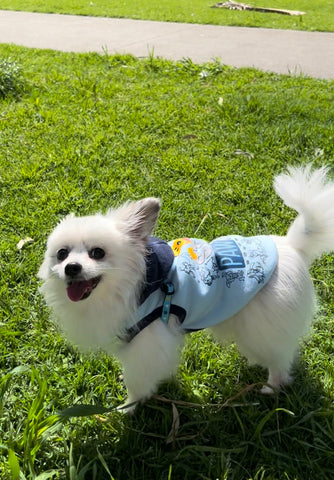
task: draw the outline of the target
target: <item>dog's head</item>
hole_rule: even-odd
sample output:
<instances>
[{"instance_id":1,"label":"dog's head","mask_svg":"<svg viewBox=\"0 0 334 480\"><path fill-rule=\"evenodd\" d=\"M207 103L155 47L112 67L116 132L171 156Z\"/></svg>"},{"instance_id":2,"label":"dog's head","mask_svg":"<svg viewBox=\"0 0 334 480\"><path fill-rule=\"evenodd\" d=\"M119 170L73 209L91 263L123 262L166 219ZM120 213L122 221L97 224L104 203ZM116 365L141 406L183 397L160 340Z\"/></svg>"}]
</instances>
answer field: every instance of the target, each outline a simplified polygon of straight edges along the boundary
<instances>
[{"instance_id":1,"label":"dog's head","mask_svg":"<svg viewBox=\"0 0 334 480\"><path fill-rule=\"evenodd\" d=\"M155 198L147 198L140 201L127 203L117 209L110 209L105 216L100 214L85 217L67 216L55 229L49 237L45 257L39 271L39 276L43 282L42 290L48 303L55 303L50 300L56 296L66 297L66 301L77 302L91 302L95 299L99 301L106 295L125 295L132 290L138 288L138 282L143 278L145 266L144 255L149 236L152 232L157 220L160 208L160 201ZM59 302L60 298L54 299Z\"/></svg>"}]
</instances>

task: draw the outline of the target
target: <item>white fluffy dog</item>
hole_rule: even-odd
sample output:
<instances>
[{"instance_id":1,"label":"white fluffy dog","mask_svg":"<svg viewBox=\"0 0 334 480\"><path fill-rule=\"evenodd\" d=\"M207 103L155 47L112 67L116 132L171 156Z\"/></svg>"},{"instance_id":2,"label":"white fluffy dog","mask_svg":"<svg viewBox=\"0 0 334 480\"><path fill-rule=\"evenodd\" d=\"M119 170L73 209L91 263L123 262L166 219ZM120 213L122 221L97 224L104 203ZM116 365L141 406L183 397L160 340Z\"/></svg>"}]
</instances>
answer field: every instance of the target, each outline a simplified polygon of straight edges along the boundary
<instances>
[{"instance_id":1,"label":"white fluffy dog","mask_svg":"<svg viewBox=\"0 0 334 480\"><path fill-rule=\"evenodd\" d=\"M334 184L326 179L327 169L323 168L313 171L307 166L303 168L289 168L288 173L277 176L274 183L275 190L285 203L299 214L284 237L264 236L245 238L235 236L218 238L210 244L200 240L185 238L166 243L151 236L160 211L160 201L154 197L128 203L107 213L83 217L67 216L55 229L49 238L45 257L38 276L43 280L41 289L47 304L54 310L60 327L70 341L84 350L103 350L118 357L124 368L124 380L128 390L128 403L144 400L153 394L162 380L176 372L184 339L184 333L208 327L219 342L234 341L243 355L252 363L269 369L268 384L277 389L290 381L289 371L298 347L299 339L308 332L315 311L315 294L308 270L313 260L324 252L334 250ZM267 385L262 391L269 394L271 390ZM227 300L230 292L232 301Z\"/></svg>"}]
</instances>

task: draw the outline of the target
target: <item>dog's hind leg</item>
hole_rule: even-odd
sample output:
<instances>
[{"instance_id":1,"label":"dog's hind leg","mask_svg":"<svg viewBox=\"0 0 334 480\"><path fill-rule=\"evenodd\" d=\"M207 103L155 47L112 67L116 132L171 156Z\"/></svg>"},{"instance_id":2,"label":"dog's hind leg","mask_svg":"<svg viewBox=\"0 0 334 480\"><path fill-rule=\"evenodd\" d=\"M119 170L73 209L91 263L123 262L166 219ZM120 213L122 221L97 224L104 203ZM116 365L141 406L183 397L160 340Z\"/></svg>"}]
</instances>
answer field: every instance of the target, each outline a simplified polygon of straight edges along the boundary
<instances>
[{"instance_id":1,"label":"dog's hind leg","mask_svg":"<svg viewBox=\"0 0 334 480\"><path fill-rule=\"evenodd\" d=\"M241 310L231 318L212 328L213 333L218 340L223 341L226 337L235 341L241 354L247 358L250 364L256 364L269 369L268 383L276 390L290 382L289 372L299 347L300 341L309 331L315 308L315 296L313 286L308 272L307 265L302 255L287 245L286 240L275 237L279 255L278 266L267 285ZM265 393L272 393L272 389L266 386L261 390Z\"/></svg>"}]
</instances>

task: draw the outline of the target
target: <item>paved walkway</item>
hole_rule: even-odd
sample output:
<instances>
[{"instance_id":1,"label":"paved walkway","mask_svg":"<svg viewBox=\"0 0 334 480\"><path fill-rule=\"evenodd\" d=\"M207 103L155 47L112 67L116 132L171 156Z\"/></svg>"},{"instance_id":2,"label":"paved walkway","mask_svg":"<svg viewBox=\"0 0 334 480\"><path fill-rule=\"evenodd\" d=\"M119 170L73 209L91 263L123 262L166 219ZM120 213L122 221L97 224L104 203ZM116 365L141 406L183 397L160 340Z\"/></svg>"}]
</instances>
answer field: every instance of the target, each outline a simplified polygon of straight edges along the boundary
<instances>
[{"instance_id":1,"label":"paved walkway","mask_svg":"<svg viewBox=\"0 0 334 480\"><path fill-rule=\"evenodd\" d=\"M240 67L253 67L266 71L288 74L303 74L318 78L334 79L334 33L309 32L255 28L243 28L193 24L171 23L65 15L18 12L0 10L0 43L12 43L24 46L76 52L88 52L129 53L139 57L144 57L152 54L174 60L190 58L196 63L203 63L218 58L224 64Z\"/></svg>"}]
</instances>

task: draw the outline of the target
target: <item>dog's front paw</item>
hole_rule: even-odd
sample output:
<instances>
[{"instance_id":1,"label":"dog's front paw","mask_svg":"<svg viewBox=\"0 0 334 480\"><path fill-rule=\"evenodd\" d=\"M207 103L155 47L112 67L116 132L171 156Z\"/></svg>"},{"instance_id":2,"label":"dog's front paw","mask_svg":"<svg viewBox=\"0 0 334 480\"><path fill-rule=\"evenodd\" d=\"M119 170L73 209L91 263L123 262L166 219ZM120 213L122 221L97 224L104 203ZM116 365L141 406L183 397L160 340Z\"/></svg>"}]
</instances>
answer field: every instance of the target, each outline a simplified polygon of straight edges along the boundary
<instances>
[{"instance_id":1,"label":"dog's front paw","mask_svg":"<svg viewBox=\"0 0 334 480\"><path fill-rule=\"evenodd\" d=\"M120 405L116 408L116 411L122 412L122 413L130 415L134 414L135 410L137 406L140 402L137 400L133 400L130 398L128 398L128 400Z\"/></svg>"},{"instance_id":2,"label":"dog's front paw","mask_svg":"<svg viewBox=\"0 0 334 480\"><path fill-rule=\"evenodd\" d=\"M287 371L276 370L278 371L269 370L269 375L268 382L261 388L260 393L266 395L272 395L278 393L280 389L288 385L292 382L292 378Z\"/></svg>"},{"instance_id":3,"label":"dog's front paw","mask_svg":"<svg viewBox=\"0 0 334 480\"><path fill-rule=\"evenodd\" d=\"M274 388L268 385L264 385L260 390L260 392L261 394L270 396L275 394L278 393L279 389L280 388Z\"/></svg>"}]
</instances>

